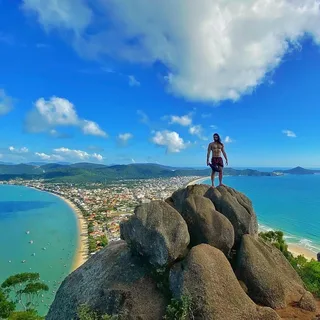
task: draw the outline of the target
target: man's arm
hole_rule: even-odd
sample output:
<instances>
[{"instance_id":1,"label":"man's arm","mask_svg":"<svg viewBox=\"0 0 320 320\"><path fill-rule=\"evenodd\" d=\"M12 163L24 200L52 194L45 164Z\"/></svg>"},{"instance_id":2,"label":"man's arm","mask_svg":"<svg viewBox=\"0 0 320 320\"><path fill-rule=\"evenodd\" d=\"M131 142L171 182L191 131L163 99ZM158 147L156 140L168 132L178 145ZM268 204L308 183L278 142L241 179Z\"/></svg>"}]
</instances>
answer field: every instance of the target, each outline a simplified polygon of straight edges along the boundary
<instances>
[{"instance_id":1,"label":"man's arm","mask_svg":"<svg viewBox=\"0 0 320 320\"><path fill-rule=\"evenodd\" d=\"M226 165L228 165L228 161L226 153L224 147L224 145L222 145L222 149L221 150L226 162Z\"/></svg>"},{"instance_id":2,"label":"man's arm","mask_svg":"<svg viewBox=\"0 0 320 320\"><path fill-rule=\"evenodd\" d=\"M209 165L209 159L211 151L211 142L208 146L207 153L207 165Z\"/></svg>"}]
</instances>

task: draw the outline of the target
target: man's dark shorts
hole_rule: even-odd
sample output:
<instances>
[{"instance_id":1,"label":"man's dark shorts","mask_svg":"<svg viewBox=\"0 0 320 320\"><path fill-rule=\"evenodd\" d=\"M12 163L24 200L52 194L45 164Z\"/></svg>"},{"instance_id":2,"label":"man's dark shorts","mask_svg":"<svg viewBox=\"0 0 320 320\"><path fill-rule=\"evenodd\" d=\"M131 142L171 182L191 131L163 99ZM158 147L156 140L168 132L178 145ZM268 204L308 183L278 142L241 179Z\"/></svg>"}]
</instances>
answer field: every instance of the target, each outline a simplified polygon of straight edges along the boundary
<instances>
[{"instance_id":1,"label":"man's dark shorts","mask_svg":"<svg viewBox=\"0 0 320 320\"><path fill-rule=\"evenodd\" d=\"M222 171L221 170L224 166L222 157L212 157L211 163L210 166L211 167L213 171L218 172Z\"/></svg>"}]
</instances>

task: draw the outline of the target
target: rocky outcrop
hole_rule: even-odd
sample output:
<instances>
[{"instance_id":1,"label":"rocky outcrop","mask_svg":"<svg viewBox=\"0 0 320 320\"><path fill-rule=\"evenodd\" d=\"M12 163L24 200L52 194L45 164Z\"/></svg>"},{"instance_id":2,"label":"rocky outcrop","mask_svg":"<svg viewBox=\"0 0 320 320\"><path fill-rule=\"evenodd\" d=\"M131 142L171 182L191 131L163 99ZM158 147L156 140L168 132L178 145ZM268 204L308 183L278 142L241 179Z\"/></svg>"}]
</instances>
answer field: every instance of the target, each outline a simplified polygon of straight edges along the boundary
<instances>
[{"instance_id":1,"label":"rocky outcrop","mask_svg":"<svg viewBox=\"0 0 320 320\"><path fill-rule=\"evenodd\" d=\"M242 235L247 234L257 236L258 230L258 225L256 215L253 209L251 201L243 194L229 187L224 186L222 187L214 188L210 188L205 195L207 197L212 201L215 206L216 210L218 211L228 218L232 224L234 228L235 236L235 241L238 245L240 243Z\"/></svg>"},{"instance_id":2,"label":"rocky outcrop","mask_svg":"<svg viewBox=\"0 0 320 320\"><path fill-rule=\"evenodd\" d=\"M198 185L192 185L185 187L187 188L179 189L172 194L172 195L165 201L175 208L178 212L182 212L182 207L184 202L187 197L194 195L205 196L210 187L207 185L202 184Z\"/></svg>"},{"instance_id":3,"label":"rocky outcrop","mask_svg":"<svg viewBox=\"0 0 320 320\"><path fill-rule=\"evenodd\" d=\"M181 213L183 208L183 204L187 198L194 195L203 196L210 199L214 205L216 210L225 216L230 221L234 228L235 238L235 242L238 247L240 243L242 235L247 234L256 236L258 232L258 225L256 215L252 206L251 200L244 195L245 194L239 192L232 188L225 186L221 186L216 188L212 188L207 185L192 185L184 189L180 189L173 193L166 201L168 203Z\"/></svg>"},{"instance_id":4,"label":"rocky outcrop","mask_svg":"<svg viewBox=\"0 0 320 320\"><path fill-rule=\"evenodd\" d=\"M77 319L77 312L80 305L85 304L94 310L101 314L120 314L129 315L124 319L139 319L147 320L162 319L168 302L164 296L158 290L155 282L150 275L150 269L143 263L139 257L133 256L124 240L111 244L92 257L83 265L67 277L60 286L53 303L46 318L48 320Z\"/></svg>"},{"instance_id":5,"label":"rocky outcrop","mask_svg":"<svg viewBox=\"0 0 320 320\"><path fill-rule=\"evenodd\" d=\"M164 201L154 201L137 207L134 214L128 221L121 224L121 238L127 241L132 250L147 258L150 263L156 267L163 267L168 265L177 259L182 257L187 253L186 249L190 241L187 225L179 213Z\"/></svg>"},{"instance_id":6,"label":"rocky outcrop","mask_svg":"<svg viewBox=\"0 0 320 320\"><path fill-rule=\"evenodd\" d=\"M311 320L315 315L315 303L312 295L306 291L300 278L280 251L257 236L257 220L250 201L246 196L229 187L211 188L205 185L195 185L177 191L165 201L156 201L138 206L129 220L121 224L121 236L125 241L113 243L92 257L83 265L66 278L60 287L46 319L52 320L69 319L77 319L77 309L82 303L100 314L121 315L121 320L162 320L171 297L181 298L187 294L191 299L194 318L200 320L274 320L280 318L274 310L286 307L298 310L298 314L309 314ZM228 255L232 248L232 255Z\"/></svg>"},{"instance_id":7,"label":"rocky outcrop","mask_svg":"<svg viewBox=\"0 0 320 320\"><path fill-rule=\"evenodd\" d=\"M202 243L207 243L219 249L228 255L234 244L234 228L228 219L223 215L217 211L216 211L214 206L210 199L197 195L194 195L187 197L182 206L181 214L187 223L190 236L190 243L192 247Z\"/></svg>"},{"instance_id":8,"label":"rocky outcrop","mask_svg":"<svg viewBox=\"0 0 320 320\"><path fill-rule=\"evenodd\" d=\"M249 296L257 303L265 305L277 309L285 308L289 304L298 303L303 296L307 298L303 283L299 276L284 256L278 249L259 238L257 239L249 235L244 235L242 239L241 246L238 255L237 270L240 278L247 286ZM315 309L315 303L313 299L307 299L314 302L312 307L309 306L308 309ZM300 308L307 304L302 302ZM308 305L312 304L310 301Z\"/></svg>"},{"instance_id":9,"label":"rocky outcrop","mask_svg":"<svg viewBox=\"0 0 320 320\"><path fill-rule=\"evenodd\" d=\"M254 320L280 319L276 312L269 308L258 307L245 293L241 287L233 271L229 262L221 251L209 245L203 244L193 247L184 261L175 265L170 272L170 288L173 294L176 298L180 298L184 295L189 295L194 304L194 315L195 319L204 320L237 320L241 319Z\"/></svg>"}]
</instances>

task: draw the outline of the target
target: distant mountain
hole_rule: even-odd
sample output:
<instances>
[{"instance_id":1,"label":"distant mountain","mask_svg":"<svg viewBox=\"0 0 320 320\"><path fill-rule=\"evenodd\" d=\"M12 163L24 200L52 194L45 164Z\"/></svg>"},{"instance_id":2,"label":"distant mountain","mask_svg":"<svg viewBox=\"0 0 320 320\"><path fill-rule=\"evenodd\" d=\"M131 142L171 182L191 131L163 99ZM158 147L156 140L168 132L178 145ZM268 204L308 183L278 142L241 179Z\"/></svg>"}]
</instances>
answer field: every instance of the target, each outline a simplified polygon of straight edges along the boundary
<instances>
[{"instance_id":1,"label":"distant mountain","mask_svg":"<svg viewBox=\"0 0 320 320\"><path fill-rule=\"evenodd\" d=\"M299 166L288 170L278 170L275 172L280 172L286 174L306 175L314 174L319 173L320 173L320 170L306 169L302 167Z\"/></svg>"},{"instance_id":2,"label":"distant mountain","mask_svg":"<svg viewBox=\"0 0 320 320\"><path fill-rule=\"evenodd\" d=\"M211 172L210 168L205 169L179 168L166 166L155 164L140 164L118 165L108 166L99 164L87 163L80 163L68 165L64 165L56 163L51 163L40 166L38 165L29 165L25 164L13 165L0 165L0 180L7 180L19 178L22 179L44 179L53 182L70 182L74 183L97 182L107 182L124 179L141 179L184 176L209 176ZM268 172L262 172L255 170L248 169L242 170L238 170L230 168L224 168L225 175L240 176L238 175L255 176L273 176L277 174Z\"/></svg>"},{"instance_id":3,"label":"distant mountain","mask_svg":"<svg viewBox=\"0 0 320 320\"><path fill-rule=\"evenodd\" d=\"M6 162L4 162L0 161L0 164L5 165L14 165L14 163Z\"/></svg>"}]
</instances>

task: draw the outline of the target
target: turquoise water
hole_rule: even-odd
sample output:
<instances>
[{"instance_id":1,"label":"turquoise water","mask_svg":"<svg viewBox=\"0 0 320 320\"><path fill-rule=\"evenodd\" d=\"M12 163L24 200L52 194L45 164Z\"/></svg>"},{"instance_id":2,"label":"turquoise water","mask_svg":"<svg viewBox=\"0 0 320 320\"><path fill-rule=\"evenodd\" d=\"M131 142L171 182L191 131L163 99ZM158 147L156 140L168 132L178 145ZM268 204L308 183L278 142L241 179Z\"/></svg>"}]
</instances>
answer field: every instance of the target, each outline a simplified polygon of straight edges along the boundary
<instances>
[{"instance_id":1,"label":"turquoise water","mask_svg":"<svg viewBox=\"0 0 320 320\"><path fill-rule=\"evenodd\" d=\"M250 177L246 176L234 177L224 177L224 183L246 194L252 200L261 230L275 229L284 231L288 242L301 245L311 250L316 253L320 251L320 175L286 175L274 177ZM207 180L203 183L211 184L211 180ZM217 185L218 180L214 181Z\"/></svg>"},{"instance_id":2,"label":"turquoise water","mask_svg":"<svg viewBox=\"0 0 320 320\"><path fill-rule=\"evenodd\" d=\"M46 314L50 305L54 298L55 292L59 286L60 282L67 276L71 269L77 244L77 236L78 232L76 218L71 208L61 199L51 194L20 186L10 186L0 185L0 284L9 276L17 273L26 272L39 272L42 280L48 285L50 289L42 298L38 310L42 315ZM27 262L22 263L23 259Z\"/></svg>"}]
</instances>

